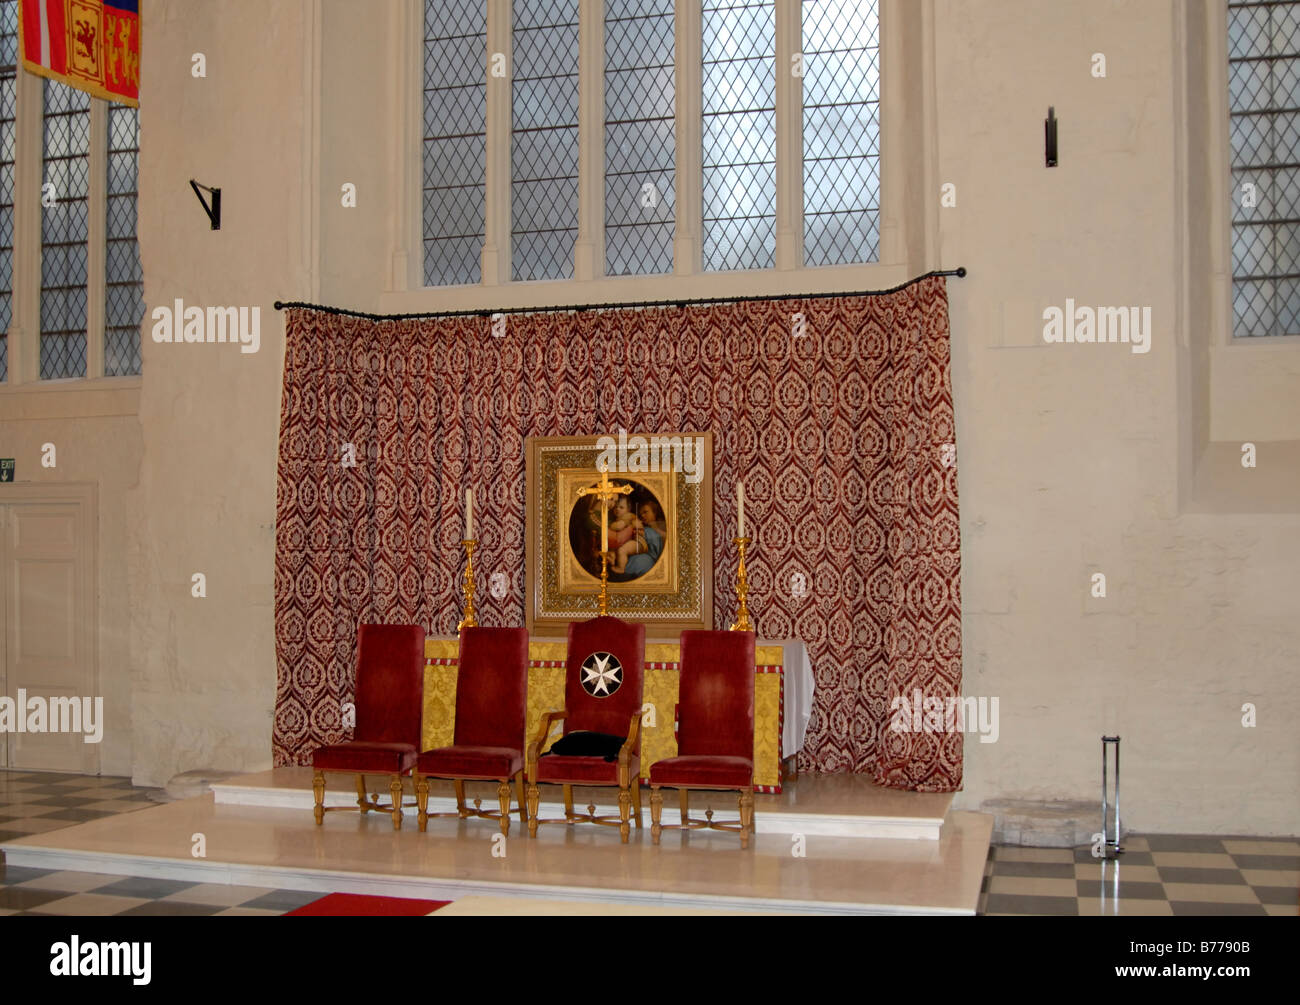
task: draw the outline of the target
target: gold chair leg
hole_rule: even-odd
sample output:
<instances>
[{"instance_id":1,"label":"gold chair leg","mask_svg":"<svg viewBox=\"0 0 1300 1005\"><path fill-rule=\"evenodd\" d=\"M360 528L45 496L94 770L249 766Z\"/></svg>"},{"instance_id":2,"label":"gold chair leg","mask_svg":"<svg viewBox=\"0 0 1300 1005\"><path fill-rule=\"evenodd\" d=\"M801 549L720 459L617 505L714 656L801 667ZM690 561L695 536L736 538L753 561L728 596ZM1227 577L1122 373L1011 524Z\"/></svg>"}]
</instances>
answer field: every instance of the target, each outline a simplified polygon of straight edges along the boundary
<instances>
[{"instance_id":1,"label":"gold chair leg","mask_svg":"<svg viewBox=\"0 0 1300 1005\"><path fill-rule=\"evenodd\" d=\"M679 795L681 824L684 828L688 824L689 816L689 791L685 788L679 788Z\"/></svg>"},{"instance_id":2,"label":"gold chair leg","mask_svg":"<svg viewBox=\"0 0 1300 1005\"><path fill-rule=\"evenodd\" d=\"M453 782L457 804L458 816L463 819L470 815L465 804L465 794L464 781L456 778Z\"/></svg>"},{"instance_id":3,"label":"gold chair leg","mask_svg":"<svg viewBox=\"0 0 1300 1005\"><path fill-rule=\"evenodd\" d=\"M619 794L620 828L621 841L626 844L629 840L630 834L629 820L631 804L631 795L629 789L620 787Z\"/></svg>"},{"instance_id":4,"label":"gold chair leg","mask_svg":"<svg viewBox=\"0 0 1300 1005\"><path fill-rule=\"evenodd\" d=\"M392 810L393 830L400 830L402 821L402 803L403 787L400 775L394 775L390 784L390 791L392 799Z\"/></svg>"},{"instance_id":5,"label":"gold chair leg","mask_svg":"<svg viewBox=\"0 0 1300 1005\"><path fill-rule=\"evenodd\" d=\"M651 786L650 802L652 825L651 831L653 844L659 845L662 831L661 821L663 802L663 796L658 786Z\"/></svg>"},{"instance_id":6,"label":"gold chair leg","mask_svg":"<svg viewBox=\"0 0 1300 1005\"><path fill-rule=\"evenodd\" d=\"M313 779L314 805L314 810L315 822L318 826L323 824L324 812L323 800L324 802L325 779L322 771L315 771Z\"/></svg>"},{"instance_id":7,"label":"gold chair leg","mask_svg":"<svg viewBox=\"0 0 1300 1005\"><path fill-rule=\"evenodd\" d=\"M632 785L632 795L633 807L635 815L635 825L639 830L642 826L642 815L641 790L639 775L633 778Z\"/></svg>"},{"instance_id":8,"label":"gold chair leg","mask_svg":"<svg viewBox=\"0 0 1300 1005\"><path fill-rule=\"evenodd\" d=\"M501 779L498 786L498 794L501 811L500 825L502 834L508 837L510 824L510 807L511 791L509 782Z\"/></svg>"},{"instance_id":9,"label":"gold chair leg","mask_svg":"<svg viewBox=\"0 0 1300 1005\"><path fill-rule=\"evenodd\" d=\"M524 776L522 769L516 776L517 800L518 798L519 813L521 825L527 823L528 819L528 813L526 807Z\"/></svg>"},{"instance_id":10,"label":"gold chair leg","mask_svg":"<svg viewBox=\"0 0 1300 1005\"><path fill-rule=\"evenodd\" d=\"M361 774L356 774L356 787L358 798L358 805L363 816L370 811L365 789L364 776Z\"/></svg>"},{"instance_id":11,"label":"gold chair leg","mask_svg":"<svg viewBox=\"0 0 1300 1005\"><path fill-rule=\"evenodd\" d=\"M427 809L429 793L428 776L417 775L416 791L418 830L422 833L427 831L428 814Z\"/></svg>"},{"instance_id":12,"label":"gold chair leg","mask_svg":"<svg viewBox=\"0 0 1300 1005\"><path fill-rule=\"evenodd\" d=\"M748 848L750 834L754 832L753 819L753 798L752 787L741 791L739 802L739 806L741 829L741 843L742 849Z\"/></svg>"},{"instance_id":13,"label":"gold chair leg","mask_svg":"<svg viewBox=\"0 0 1300 1005\"><path fill-rule=\"evenodd\" d=\"M562 786L564 798L565 810L565 815L567 823L573 823L574 810L573 807L573 790L572 785L566 784Z\"/></svg>"},{"instance_id":14,"label":"gold chair leg","mask_svg":"<svg viewBox=\"0 0 1300 1005\"><path fill-rule=\"evenodd\" d=\"M530 837L536 837L538 824L537 817L540 793L536 782L530 782L527 787L527 802L528 824Z\"/></svg>"}]
</instances>

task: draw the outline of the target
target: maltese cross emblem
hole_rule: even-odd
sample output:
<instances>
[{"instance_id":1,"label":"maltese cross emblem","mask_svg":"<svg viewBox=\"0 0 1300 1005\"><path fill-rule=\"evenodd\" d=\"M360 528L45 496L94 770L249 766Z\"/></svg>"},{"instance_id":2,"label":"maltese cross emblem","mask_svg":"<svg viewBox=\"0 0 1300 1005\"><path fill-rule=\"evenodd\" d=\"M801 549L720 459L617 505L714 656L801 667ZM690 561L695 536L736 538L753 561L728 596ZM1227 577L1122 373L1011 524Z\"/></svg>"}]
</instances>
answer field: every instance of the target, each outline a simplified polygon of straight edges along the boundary
<instances>
[{"instance_id":1,"label":"maltese cross emblem","mask_svg":"<svg viewBox=\"0 0 1300 1005\"><path fill-rule=\"evenodd\" d=\"M581 666L581 685L592 697L605 697L614 694L622 685L622 667L616 657L606 652L597 652L588 656Z\"/></svg>"}]
</instances>

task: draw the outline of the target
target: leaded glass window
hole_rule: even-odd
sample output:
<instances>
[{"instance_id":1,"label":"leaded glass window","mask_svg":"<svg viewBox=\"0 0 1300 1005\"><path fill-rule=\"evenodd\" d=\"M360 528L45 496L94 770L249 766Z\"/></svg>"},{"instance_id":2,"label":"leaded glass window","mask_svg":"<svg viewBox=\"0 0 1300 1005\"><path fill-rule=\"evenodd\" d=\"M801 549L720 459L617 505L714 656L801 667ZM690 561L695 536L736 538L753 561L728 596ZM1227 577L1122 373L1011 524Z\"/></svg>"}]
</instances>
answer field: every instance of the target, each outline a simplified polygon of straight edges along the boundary
<instances>
[{"instance_id":1,"label":"leaded glass window","mask_svg":"<svg viewBox=\"0 0 1300 1005\"><path fill-rule=\"evenodd\" d=\"M1300 2L1250 3L1231 2L1228 6L1229 94L1232 185L1233 334L1242 337L1300 334Z\"/></svg>"},{"instance_id":2,"label":"leaded glass window","mask_svg":"<svg viewBox=\"0 0 1300 1005\"><path fill-rule=\"evenodd\" d=\"M108 108L108 126L106 210L104 372L106 376L134 375L141 372L140 327L144 312L142 274L136 232L138 145L138 109L111 103Z\"/></svg>"},{"instance_id":3,"label":"leaded glass window","mask_svg":"<svg viewBox=\"0 0 1300 1005\"><path fill-rule=\"evenodd\" d=\"M880 0L800 0L778 10L774 0L703 0L698 29L677 23L674 0L611 0L583 7L578 0L426 0L424 35L424 281L427 286L481 283L484 256L509 247L510 280L561 280L575 277L654 275L691 271L691 262L674 262L675 251L698 244L703 271L771 269L777 264L777 183L793 198L782 206L781 254L793 265L822 266L877 262L880 254L881 162ZM700 113L679 121L679 109L693 107L697 94L682 102L677 71L680 60L700 61ZM509 174L487 186L488 151L509 148ZM603 262L575 256L582 202L584 236L603 249ZM580 92L604 98L579 122ZM680 178L683 150L689 163L701 157L697 176ZM777 14L792 20L777 50ZM497 105L495 86L509 87L509 100ZM778 118L790 141L777 150ZM496 43L509 52L488 52L488 26ZM776 88L791 73L801 79L791 88ZM579 164L580 147L596 156Z\"/></svg>"},{"instance_id":4,"label":"leaded glass window","mask_svg":"<svg viewBox=\"0 0 1300 1005\"><path fill-rule=\"evenodd\" d=\"M44 123L42 213L40 379L80 377L86 376L87 270L89 214L88 197L89 181L90 95L52 80L44 80Z\"/></svg>"},{"instance_id":5,"label":"leaded glass window","mask_svg":"<svg viewBox=\"0 0 1300 1005\"><path fill-rule=\"evenodd\" d=\"M15 156L17 35L17 0L10 0L0 5L0 382L8 379L8 344L7 333L12 317L13 254L14 236L14 178Z\"/></svg>"},{"instance_id":6,"label":"leaded glass window","mask_svg":"<svg viewBox=\"0 0 1300 1005\"><path fill-rule=\"evenodd\" d=\"M755 269L774 267L775 249L775 31L773 3L708 1L703 5L703 265L706 270Z\"/></svg>"},{"instance_id":7,"label":"leaded glass window","mask_svg":"<svg viewBox=\"0 0 1300 1005\"><path fill-rule=\"evenodd\" d=\"M486 58L486 8L482 0L441 0L426 5L424 64L424 169L423 192L424 276L426 285L479 283L485 227Z\"/></svg>"},{"instance_id":8,"label":"leaded glass window","mask_svg":"<svg viewBox=\"0 0 1300 1005\"><path fill-rule=\"evenodd\" d=\"M877 261L879 244L880 150L878 16L876 0L804 0L802 9L804 259L806 265L827 265Z\"/></svg>"},{"instance_id":9,"label":"leaded glass window","mask_svg":"<svg viewBox=\"0 0 1300 1005\"><path fill-rule=\"evenodd\" d=\"M674 6L672 0L607 0L605 20L605 229L606 274L615 275L668 273L673 270L675 133Z\"/></svg>"},{"instance_id":10,"label":"leaded glass window","mask_svg":"<svg viewBox=\"0 0 1300 1005\"><path fill-rule=\"evenodd\" d=\"M578 182L579 0L516 0L513 6L512 175L511 187L513 278L519 280L572 278L578 218Z\"/></svg>"}]
</instances>

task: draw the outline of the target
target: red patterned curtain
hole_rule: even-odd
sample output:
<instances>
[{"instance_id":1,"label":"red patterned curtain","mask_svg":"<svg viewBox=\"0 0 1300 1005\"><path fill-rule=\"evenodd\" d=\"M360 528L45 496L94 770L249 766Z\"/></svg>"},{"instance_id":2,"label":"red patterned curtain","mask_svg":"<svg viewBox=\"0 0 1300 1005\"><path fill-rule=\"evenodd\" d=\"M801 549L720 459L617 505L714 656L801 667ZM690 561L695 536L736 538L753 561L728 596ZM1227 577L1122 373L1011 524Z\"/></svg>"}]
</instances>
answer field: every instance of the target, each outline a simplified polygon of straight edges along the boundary
<instances>
[{"instance_id":1,"label":"red patterned curtain","mask_svg":"<svg viewBox=\"0 0 1300 1005\"><path fill-rule=\"evenodd\" d=\"M524 622L525 437L670 430L714 432L714 623L725 626L735 615L735 482L743 479L753 544L749 553L750 607L762 638L800 637L808 646L816 682L815 708L800 761L800 770L866 772L890 787L934 791L961 787L962 734L891 730L892 700L960 696L961 646L957 480L946 289L942 277L928 277L890 294L687 307L511 315L500 338L483 317L378 322L297 308L288 314L278 473L276 576L277 697L272 741L276 765L308 763L312 749L347 737L340 709L353 693L356 627L361 622L417 623L433 634L453 635L460 616L465 488L474 488L480 581L502 571L510 587L500 601L481 588L476 596L480 624L520 625Z\"/></svg>"}]
</instances>

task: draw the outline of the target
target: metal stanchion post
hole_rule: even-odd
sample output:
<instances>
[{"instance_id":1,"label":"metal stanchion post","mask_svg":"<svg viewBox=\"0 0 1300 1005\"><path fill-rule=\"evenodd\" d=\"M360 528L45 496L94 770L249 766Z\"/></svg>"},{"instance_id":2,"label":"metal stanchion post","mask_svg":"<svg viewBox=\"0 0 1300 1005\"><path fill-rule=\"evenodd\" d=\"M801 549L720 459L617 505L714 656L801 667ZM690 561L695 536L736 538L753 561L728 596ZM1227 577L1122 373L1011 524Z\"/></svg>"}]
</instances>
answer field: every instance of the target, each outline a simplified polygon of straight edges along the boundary
<instances>
[{"instance_id":1,"label":"metal stanchion post","mask_svg":"<svg viewBox=\"0 0 1300 1005\"><path fill-rule=\"evenodd\" d=\"M1103 773L1102 778L1102 816L1103 858L1115 858L1124 851L1121 845L1120 802L1120 736L1102 736ZM1114 836L1112 841L1108 832L1109 801L1108 794L1108 745L1113 745L1114 751Z\"/></svg>"}]
</instances>

